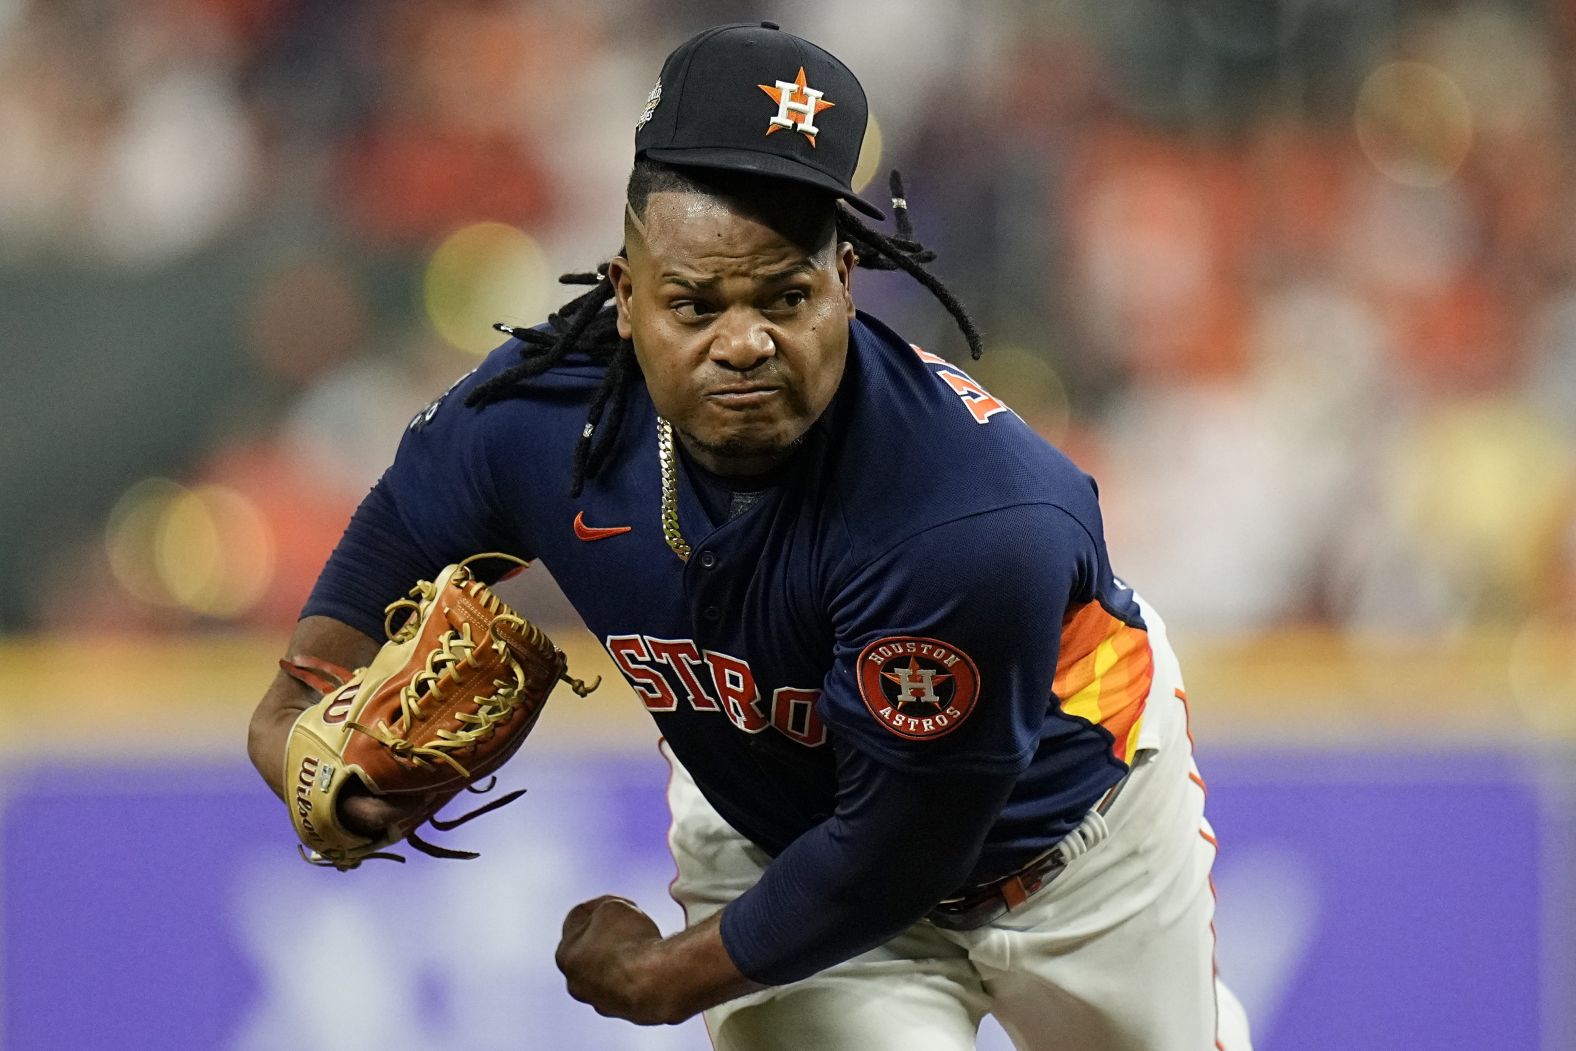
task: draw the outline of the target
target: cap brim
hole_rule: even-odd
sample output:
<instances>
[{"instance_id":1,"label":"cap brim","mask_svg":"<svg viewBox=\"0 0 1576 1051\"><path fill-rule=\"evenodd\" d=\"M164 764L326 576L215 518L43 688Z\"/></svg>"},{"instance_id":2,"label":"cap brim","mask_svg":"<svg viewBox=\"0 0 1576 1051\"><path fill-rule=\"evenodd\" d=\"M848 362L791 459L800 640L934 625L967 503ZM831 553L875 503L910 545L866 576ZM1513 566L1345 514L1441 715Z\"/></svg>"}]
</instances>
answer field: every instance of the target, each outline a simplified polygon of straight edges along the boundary
<instances>
[{"instance_id":1,"label":"cap brim","mask_svg":"<svg viewBox=\"0 0 1576 1051\"><path fill-rule=\"evenodd\" d=\"M663 163L681 167L693 167L751 173L795 182L819 188L847 202L851 207L867 216L880 220L886 220L886 214L854 193L832 176L780 154L729 147L712 147L696 148L665 147L648 149L642 155Z\"/></svg>"}]
</instances>

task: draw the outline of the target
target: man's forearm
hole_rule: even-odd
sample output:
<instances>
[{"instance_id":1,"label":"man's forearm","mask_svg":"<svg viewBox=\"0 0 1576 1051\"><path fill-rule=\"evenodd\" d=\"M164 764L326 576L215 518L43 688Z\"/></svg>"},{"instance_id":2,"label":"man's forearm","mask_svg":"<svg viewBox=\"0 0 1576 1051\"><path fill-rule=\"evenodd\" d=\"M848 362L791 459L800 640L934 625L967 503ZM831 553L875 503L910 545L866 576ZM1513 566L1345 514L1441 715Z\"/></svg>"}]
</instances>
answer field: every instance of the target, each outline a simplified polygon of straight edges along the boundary
<instances>
[{"instance_id":1,"label":"man's forearm","mask_svg":"<svg viewBox=\"0 0 1576 1051\"><path fill-rule=\"evenodd\" d=\"M300 712L317 700L315 693L292 677L281 672L276 675L251 717L248 732L248 754L254 766L275 794L283 799L283 769L289 733ZM306 617L299 622L286 650L288 656L307 655L349 668L365 666L377 652L379 644L357 629L328 617Z\"/></svg>"},{"instance_id":2,"label":"man's forearm","mask_svg":"<svg viewBox=\"0 0 1576 1051\"><path fill-rule=\"evenodd\" d=\"M567 916L556 960L566 977L571 995L595 1008L599 1013L645 1025L677 1024L712 1006L764 987L741 974L722 944L719 915L664 939L653 922L633 904L621 898L603 897L578 906Z\"/></svg>"},{"instance_id":3,"label":"man's forearm","mask_svg":"<svg viewBox=\"0 0 1576 1051\"><path fill-rule=\"evenodd\" d=\"M273 792L283 800L283 769L289 733L299 713L312 702L312 697L304 686L281 674L274 682L254 713L249 724L247 746L249 758L261 777Z\"/></svg>"},{"instance_id":4,"label":"man's forearm","mask_svg":"<svg viewBox=\"0 0 1576 1051\"><path fill-rule=\"evenodd\" d=\"M743 975L726 951L722 938L719 912L701 923L657 943L648 955L638 959L636 983L649 1003L654 1004L668 1023L683 1021L711 1007L764 987Z\"/></svg>"}]
</instances>

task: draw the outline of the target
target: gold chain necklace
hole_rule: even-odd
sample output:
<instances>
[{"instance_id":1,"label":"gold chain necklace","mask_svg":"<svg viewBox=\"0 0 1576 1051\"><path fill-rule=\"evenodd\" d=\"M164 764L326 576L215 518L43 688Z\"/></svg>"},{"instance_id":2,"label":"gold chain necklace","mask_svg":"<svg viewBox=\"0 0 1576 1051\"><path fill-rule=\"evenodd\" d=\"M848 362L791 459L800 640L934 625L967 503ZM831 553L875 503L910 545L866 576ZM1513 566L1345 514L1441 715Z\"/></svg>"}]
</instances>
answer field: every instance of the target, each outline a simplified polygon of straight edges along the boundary
<instances>
[{"instance_id":1,"label":"gold chain necklace","mask_svg":"<svg viewBox=\"0 0 1576 1051\"><path fill-rule=\"evenodd\" d=\"M669 421L659 416L657 422L659 459L661 482L661 512L663 535L670 549L683 561L688 562L692 549L681 533L678 513L677 474L672 427Z\"/></svg>"}]
</instances>

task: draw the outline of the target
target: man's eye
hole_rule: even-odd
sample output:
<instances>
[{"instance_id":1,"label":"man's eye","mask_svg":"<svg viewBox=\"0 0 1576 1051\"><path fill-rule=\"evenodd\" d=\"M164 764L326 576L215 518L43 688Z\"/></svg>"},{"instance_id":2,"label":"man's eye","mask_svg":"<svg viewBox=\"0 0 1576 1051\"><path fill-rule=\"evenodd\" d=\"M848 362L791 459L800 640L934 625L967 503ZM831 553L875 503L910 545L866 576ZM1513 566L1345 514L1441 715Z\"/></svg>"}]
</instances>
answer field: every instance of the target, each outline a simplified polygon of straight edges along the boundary
<instances>
[{"instance_id":1,"label":"man's eye","mask_svg":"<svg viewBox=\"0 0 1576 1051\"><path fill-rule=\"evenodd\" d=\"M804 291L795 289L791 289L783 293L779 298L779 303L788 308L796 308L806 302L808 297Z\"/></svg>"},{"instance_id":2,"label":"man's eye","mask_svg":"<svg viewBox=\"0 0 1576 1051\"><path fill-rule=\"evenodd\" d=\"M709 307L705 304L690 300L680 300L671 304L671 308L681 319L692 320L706 316L711 312Z\"/></svg>"}]
</instances>

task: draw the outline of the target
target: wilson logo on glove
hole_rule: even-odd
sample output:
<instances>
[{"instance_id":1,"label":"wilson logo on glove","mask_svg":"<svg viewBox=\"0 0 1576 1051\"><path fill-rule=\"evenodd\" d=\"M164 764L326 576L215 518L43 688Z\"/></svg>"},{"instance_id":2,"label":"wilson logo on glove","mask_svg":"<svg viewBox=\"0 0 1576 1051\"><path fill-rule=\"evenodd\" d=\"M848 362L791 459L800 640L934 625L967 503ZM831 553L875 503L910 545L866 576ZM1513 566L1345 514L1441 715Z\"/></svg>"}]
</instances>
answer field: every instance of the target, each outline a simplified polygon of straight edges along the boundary
<instances>
[{"instance_id":1,"label":"wilson logo on glove","mask_svg":"<svg viewBox=\"0 0 1576 1051\"><path fill-rule=\"evenodd\" d=\"M568 676L565 657L544 633L516 613L470 573L469 563L481 558L511 556L486 553L446 567L433 582L419 581L407 597L388 606L385 627L389 639L368 666L348 675L324 662L300 656L279 662L288 673L326 695L297 718L289 737L285 780L293 795L292 818L307 861L348 871L370 857L405 860L382 849L404 839L421 852L444 858L475 858L477 854L432 845L414 834L423 823L447 831L519 798L523 790L508 793L456 819L440 820L434 814L461 790L487 792L475 786L514 754L533 728L553 687L562 680L583 697L597 687ZM339 820L337 801L354 778L376 795L432 797L415 817L373 839L348 830Z\"/></svg>"},{"instance_id":2,"label":"wilson logo on glove","mask_svg":"<svg viewBox=\"0 0 1576 1051\"><path fill-rule=\"evenodd\" d=\"M337 692L333 700L326 704L322 717L324 722L330 724L337 724L346 722L355 699L359 692L360 684L356 682L350 682Z\"/></svg>"}]
</instances>

